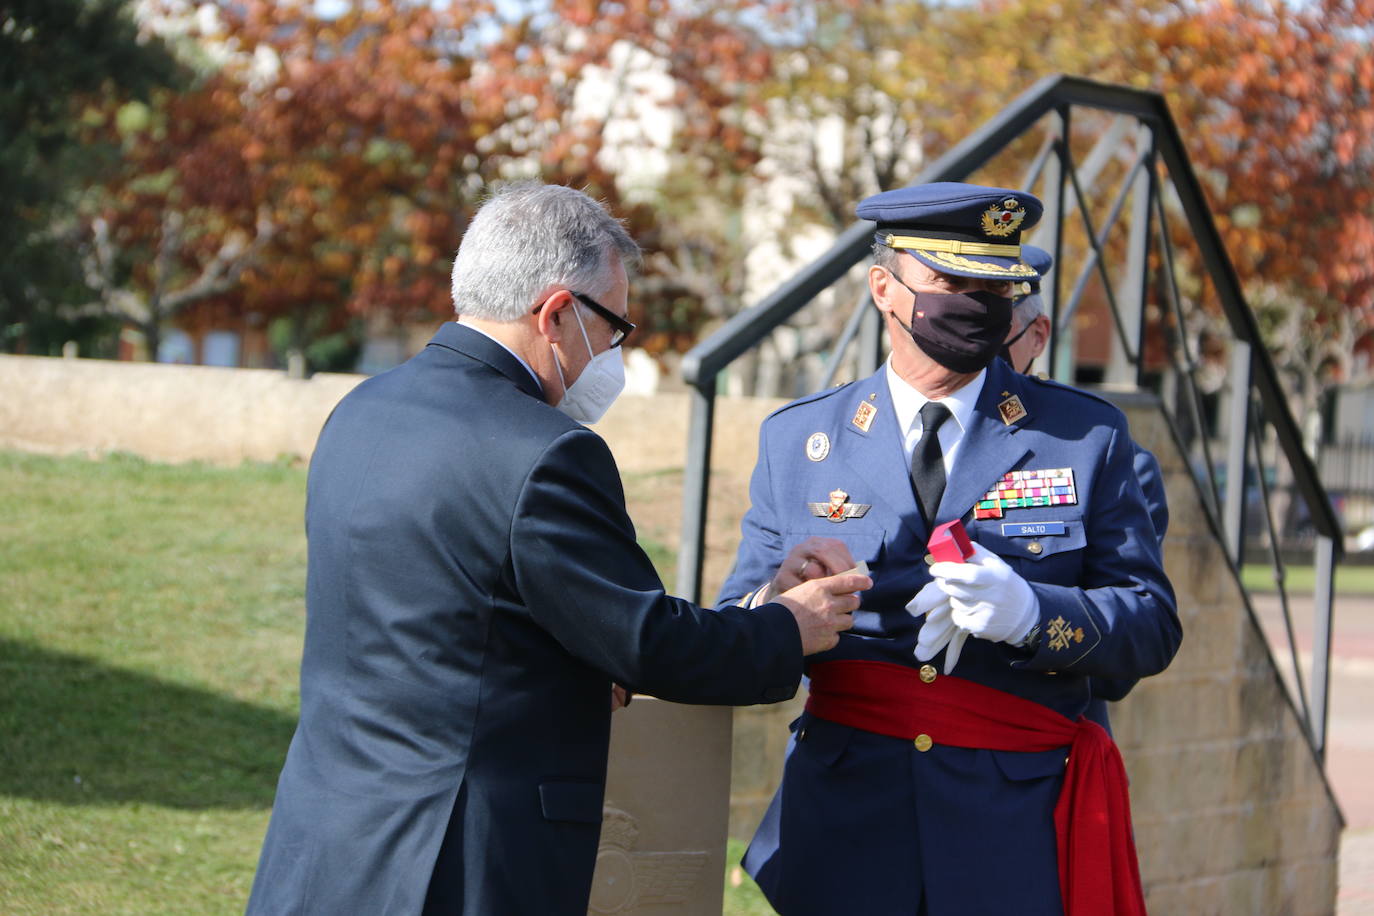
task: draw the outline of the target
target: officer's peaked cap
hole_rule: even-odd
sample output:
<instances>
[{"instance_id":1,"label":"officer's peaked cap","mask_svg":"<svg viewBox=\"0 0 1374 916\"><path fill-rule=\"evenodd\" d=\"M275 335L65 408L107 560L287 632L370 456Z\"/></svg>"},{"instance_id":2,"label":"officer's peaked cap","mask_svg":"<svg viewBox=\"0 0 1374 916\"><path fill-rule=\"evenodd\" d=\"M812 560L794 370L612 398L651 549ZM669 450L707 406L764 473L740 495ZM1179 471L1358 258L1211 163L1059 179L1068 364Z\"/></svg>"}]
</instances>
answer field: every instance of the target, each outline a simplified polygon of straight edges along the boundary
<instances>
[{"instance_id":1,"label":"officer's peaked cap","mask_svg":"<svg viewBox=\"0 0 1374 916\"><path fill-rule=\"evenodd\" d=\"M1021 259L1021 234L1036 225L1043 213L1043 204L1034 196L1026 192L954 182L942 182L914 186L880 193L863 200L857 207L857 216L876 222L876 241L894 249L904 250L937 272L959 276L1016 281L1038 280L1039 272Z\"/></svg>"}]
</instances>

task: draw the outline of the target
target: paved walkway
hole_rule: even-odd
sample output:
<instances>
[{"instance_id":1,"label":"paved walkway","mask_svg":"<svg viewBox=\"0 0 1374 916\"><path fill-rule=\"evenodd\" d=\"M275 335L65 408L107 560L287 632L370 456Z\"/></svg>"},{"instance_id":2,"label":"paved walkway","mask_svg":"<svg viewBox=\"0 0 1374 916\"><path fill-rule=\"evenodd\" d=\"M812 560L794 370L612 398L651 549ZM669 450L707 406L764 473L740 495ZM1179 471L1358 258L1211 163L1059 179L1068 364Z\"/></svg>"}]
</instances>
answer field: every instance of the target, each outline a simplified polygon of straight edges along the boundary
<instances>
[{"instance_id":1,"label":"paved walkway","mask_svg":"<svg viewBox=\"0 0 1374 916\"><path fill-rule=\"evenodd\" d=\"M1327 747L1327 772L1347 823L1341 847L1337 916L1374 916L1374 596L1336 596ZM1277 596L1259 595L1254 598L1256 608L1286 679L1292 679L1292 662ZM1310 687L1310 668L1312 600L1308 595L1291 595L1290 602L1305 681Z\"/></svg>"}]
</instances>

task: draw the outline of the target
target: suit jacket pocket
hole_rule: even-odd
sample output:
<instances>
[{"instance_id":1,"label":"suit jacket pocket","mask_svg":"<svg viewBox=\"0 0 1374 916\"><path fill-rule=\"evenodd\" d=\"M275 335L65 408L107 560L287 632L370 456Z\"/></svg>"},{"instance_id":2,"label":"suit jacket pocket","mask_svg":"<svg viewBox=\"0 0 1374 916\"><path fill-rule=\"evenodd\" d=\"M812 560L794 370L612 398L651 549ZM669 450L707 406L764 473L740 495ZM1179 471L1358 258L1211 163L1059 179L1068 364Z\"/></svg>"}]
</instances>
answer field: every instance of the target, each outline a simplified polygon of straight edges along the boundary
<instances>
[{"instance_id":1,"label":"suit jacket pocket","mask_svg":"<svg viewBox=\"0 0 1374 916\"><path fill-rule=\"evenodd\" d=\"M599 783L573 782L545 782L539 786L541 806L544 817L549 820L601 824L605 786Z\"/></svg>"},{"instance_id":2,"label":"suit jacket pocket","mask_svg":"<svg viewBox=\"0 0 1374 916\"><path fill-rule=\"evenodd\" d=\"M1036 752L1004 751L993 750L989 752L994 759L1005 778L1014 781L1030 780L1062 775L1065 769L1068 751L1067 747Z\"/></svg>"}]
</instances>

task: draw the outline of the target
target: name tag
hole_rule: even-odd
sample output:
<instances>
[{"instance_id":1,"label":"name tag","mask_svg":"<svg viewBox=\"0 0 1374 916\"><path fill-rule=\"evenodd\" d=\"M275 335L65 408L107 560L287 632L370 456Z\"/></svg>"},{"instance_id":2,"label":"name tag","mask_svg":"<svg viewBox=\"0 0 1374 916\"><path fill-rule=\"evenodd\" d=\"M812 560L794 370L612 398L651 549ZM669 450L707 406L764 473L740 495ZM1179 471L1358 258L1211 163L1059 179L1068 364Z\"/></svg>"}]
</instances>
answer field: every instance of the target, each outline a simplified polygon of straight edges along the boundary
<instances>
[{"instance_id":1,"label":"name tag","mask_svg":"<svg viewBox=\"0 0 1374 916\"><path fill-rule=\"evenodd\" d=\"M1064 522L1054 521L1046 521L1044 522L1016 523L1004 523L1001 527L1002 535L1006 537L1025 537L1055 535L1061 535L1066 533L1066 526Z\"/></svg>"}]
</instances>

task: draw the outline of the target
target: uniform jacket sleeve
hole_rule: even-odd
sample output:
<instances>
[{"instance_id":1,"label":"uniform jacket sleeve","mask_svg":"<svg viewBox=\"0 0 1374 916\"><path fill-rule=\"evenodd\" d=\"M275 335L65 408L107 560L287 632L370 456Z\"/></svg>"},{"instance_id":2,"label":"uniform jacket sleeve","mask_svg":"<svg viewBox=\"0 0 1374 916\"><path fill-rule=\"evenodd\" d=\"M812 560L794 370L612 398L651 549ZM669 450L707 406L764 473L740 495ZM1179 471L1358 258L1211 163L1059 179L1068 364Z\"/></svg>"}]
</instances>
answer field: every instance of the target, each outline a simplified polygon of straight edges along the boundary
<instances>
[{"instance_id":1,"label":"uniform jacket sleeve","mask_svg":"<svg viewBox=\"0 0 1374 916\"><path fill-rule=\"evenodd\" d=\"M1135 469L1135 447L1123 424L1112 431L1108 447L1104 450L1085 520L1085 552L1079 585L1069 586L1040 582L1030 583L1039 600L1042 635L1034 656L1023 664L1038 671L1070 669L1077 673L1112 678L1138 678L1158 673L1168 666L1183 637L1172 588L1163 572L1160 546Z\"/></svg>"}]
</instances>

